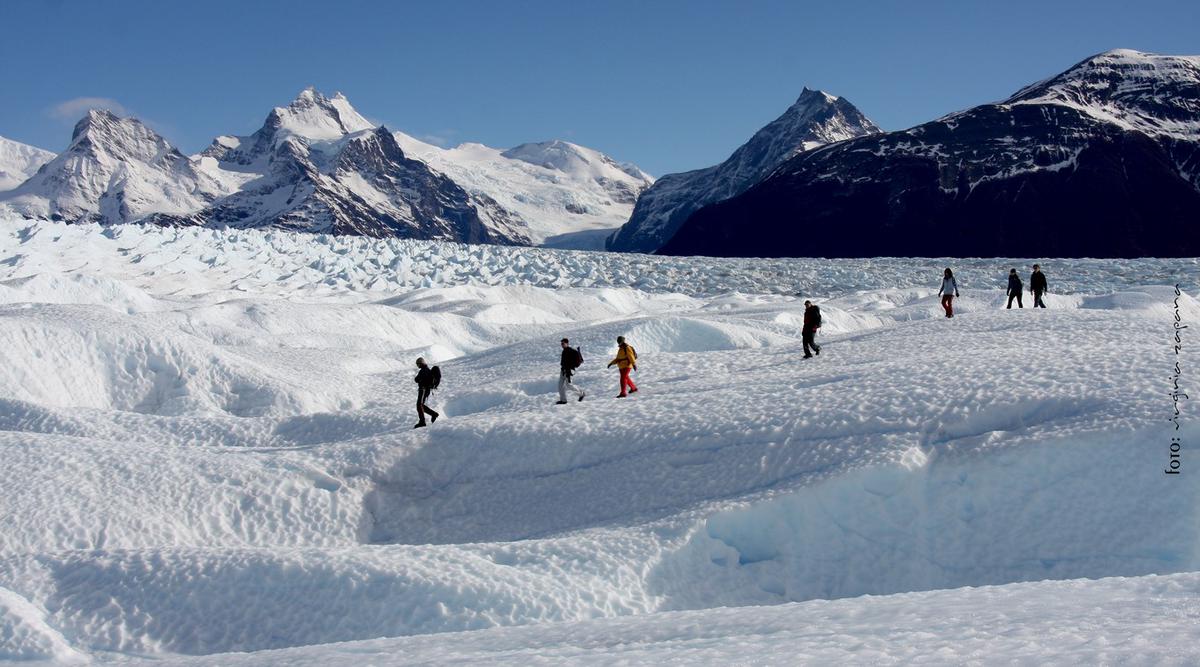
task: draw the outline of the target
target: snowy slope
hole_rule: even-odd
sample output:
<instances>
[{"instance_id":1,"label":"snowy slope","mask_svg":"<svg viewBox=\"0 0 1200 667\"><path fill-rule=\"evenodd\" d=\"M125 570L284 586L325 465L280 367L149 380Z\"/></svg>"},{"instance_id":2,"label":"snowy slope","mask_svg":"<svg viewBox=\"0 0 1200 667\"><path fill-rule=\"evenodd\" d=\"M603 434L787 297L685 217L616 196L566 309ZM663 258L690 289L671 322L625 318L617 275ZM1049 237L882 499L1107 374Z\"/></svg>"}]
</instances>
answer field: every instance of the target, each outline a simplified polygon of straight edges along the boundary
<instances>
[{"instance_id":1,"label":"snowy slope","mask_svg":"<svg viewBox=\"0 0 1200 667\"><path fill-rule=\"evenodd\" d=\"M713 665L880 664L965 664L995 662L1087 664L1192 664L1200 657L1200 616L1195 605L1200 594L1200 576L1191 573L1158 577L1022 584L831 601L663 613L647 617L604 619L440 635L364 641L242 655L223 654L212 657L155 661L159 665L279 665L283 666L476 664L525 666L535 658L559 665L666 664Z\"/></svg>"},{"instance_id":2,"label":"snowy slope","mask_svg":"<svg viewBox=\"0 0 1200 667\"><path fill-rule=\"evenodd\" d=\"M42 165L54 158L54 153L9 139L0 136L0 192L13 189L33 175Z\"/></svg>"},{"instance_id":3,"label":"snowy slope","mask_svg":"<svg viewBox=\"0 0 1200 667\"><path fill-rule=\"evenodd\" d=\"M706 205L727 199L743 192L766 177L780 164L798 154L826 144L880 132L879 128L845 99L805 88L795 103L779 117L758 131L721 164L688 172L663 176L639 199L630 219L608 242L609 249L621 251L652 252L667 242L690 214Z\"/></svg>"},{"instance_id":4,"label":"snowy slope","mask_svg":"<svg viewBox=\"0 0 1200 667\"><path fill-rule=\"evenodd\" d=\"M936 266L909 260L756 262L620 255L242 230L8 222L0 232L0 401L0 510L10 520L0 537L0 657L11 659L125 659L293 649L285 654L212 655L213 663L344 662L365 655L387 662L669 659L794 662L798 644L818 659L917 659L1121 660L1139 648L1152 658L1195 659L1195 648L1153 648L1168 633L1191 638L1199 587L1192 573L1200 569L1200 484L1164 475L1173 313L1192 323L1200 314L1197 261L1050 262L1049 311L1002 309L1006 261L956 261L964 296L953 321L938 316ZM446 379L432 402L444 417L427 429L412 430L412 360L419 354L443 366ZM582 345L584 402L553 406L559 337ZM603 368L620 333L639 350L638 395L617 402L613 372ZM803 362L798 345L804 298L822 303L822 356ZM1133 579L1027 584L1017 582L1103 577ZM633 272L657 276L642 289L631 285ZM1182 365L1196 366L1195 346L1184 346ZM784 281L801 288L769 294Z\"/></svg>"},{"instance_id":5,"label":"snowy slope","mask_svg":"<svg viewBox=\"0 0 1200 667\"><path fill-rule=\"evenodd\" d=\"M654 179L634 166L619 163L598 151L564 141L524 144L504 151L475 143L465 143L450 149L437 148L397 131L396 139L407 154L423 161L472 192L484 194L518 215L527 223L536 243L557 247L602 249L604 237L627 220L638 197Z\"/></svg>"},{"instance_id":6,"label":"snowy slope","mask_svg":"<svg viewBox=\"0 0 1200 667\"><path fill-rule=\"evenodd\" d=\"M156 213L185 214L198 210L226 191L220 182L202 171L168 142L136 119L119 117L106 110L91 110L75 127L70 146L17 188L0 196L0 207L6 207L22 216L72 221L98 221L108 223L133 222Z\"/></svg>"}]
</instances>

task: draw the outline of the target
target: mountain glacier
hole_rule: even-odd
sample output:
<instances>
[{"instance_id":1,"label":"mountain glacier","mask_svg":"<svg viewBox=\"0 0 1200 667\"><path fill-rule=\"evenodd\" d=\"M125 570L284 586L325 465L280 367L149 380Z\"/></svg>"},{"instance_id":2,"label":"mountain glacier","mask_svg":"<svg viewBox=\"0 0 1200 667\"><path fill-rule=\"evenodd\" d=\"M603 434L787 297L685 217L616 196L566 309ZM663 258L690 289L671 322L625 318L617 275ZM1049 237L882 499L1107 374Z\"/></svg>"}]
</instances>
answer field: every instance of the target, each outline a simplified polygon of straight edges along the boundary
<instances>
[{"instance_id":1,"label":"mountain glacier","mask_svg":"<svg viewBox=\"0 0 1200 667\"><path fill-rule=\"evenodd\" d=\"M425 143L398 131L395 136L406 154L424 161L436 170L446 174L469 191L490 197L525 221L537 244L563 248L602 249L605 237L628 219L638 197L654 182L653 178L635 166L621 163L598 151L561 140L523 144L505 151L476 143L465 143L448 150Z\"/></svg>"}]
</instances>

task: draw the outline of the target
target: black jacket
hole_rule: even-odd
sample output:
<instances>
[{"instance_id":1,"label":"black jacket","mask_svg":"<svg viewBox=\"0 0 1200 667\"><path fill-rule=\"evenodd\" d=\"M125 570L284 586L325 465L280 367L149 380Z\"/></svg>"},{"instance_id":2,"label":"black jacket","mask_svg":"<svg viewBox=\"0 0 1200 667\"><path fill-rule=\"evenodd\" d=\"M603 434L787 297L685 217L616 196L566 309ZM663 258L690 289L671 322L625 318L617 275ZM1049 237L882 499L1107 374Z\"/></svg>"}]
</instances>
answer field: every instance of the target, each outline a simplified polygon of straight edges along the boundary
<instances>
[{"instance_id":1,"label":"black jacket","mask_svg":"<svg viewBox=\"0 0 1200 667\"><path fill-rule=\"evenodd\" d=\"M1043 292L1047 291L1047 282L1044 273L1040 271L1036 271L1031 274L1030 282L1032 291L1037 292Z\"/></svg>"},{"instance_id":2,"label":"black jacket","mask_svg":"<svg viewBox=\"0 0 1200 667\"><path fill-rule=\"evenodd\" d=\"M413 381L421 388L425 389L432 388L433 382L433 377L432 370L428 367L420 369Z\"/></svg>"},{"instance_id":3,"label":"black jacket","mask_svg":"<svg viewBox=\"0 0 1200 667\"><path fill-rule=\"evenodd\" d=\"M804 329L816 329L820 327L822 322L819 307L815 305L809 307L805 309L803 325Z\"/></svg>"},{"instance_id":4,"label":"black jacket","mask_svg":"<svg viewBox=\"0 0 1200 667\"><path fill-rule=\"evenodd\" d=\"M1007 295L1010 296L1019 295L1023 288L1023 284L1019 277L1014 274L1010 274L1008 278L1008 282Z\"/></svg>"},{"instance_id":5,"label":"black jacket","mask_svg":"<svg viewBox=\"0 0 1200 667\"><path fill-rule=\"evenodd\" d=\"M563 372L569 375L572 374L576 367L576 355L579 354L575 348L567 347L562 350L560 361L560 367Z\"/></svg>"}]
</instances>

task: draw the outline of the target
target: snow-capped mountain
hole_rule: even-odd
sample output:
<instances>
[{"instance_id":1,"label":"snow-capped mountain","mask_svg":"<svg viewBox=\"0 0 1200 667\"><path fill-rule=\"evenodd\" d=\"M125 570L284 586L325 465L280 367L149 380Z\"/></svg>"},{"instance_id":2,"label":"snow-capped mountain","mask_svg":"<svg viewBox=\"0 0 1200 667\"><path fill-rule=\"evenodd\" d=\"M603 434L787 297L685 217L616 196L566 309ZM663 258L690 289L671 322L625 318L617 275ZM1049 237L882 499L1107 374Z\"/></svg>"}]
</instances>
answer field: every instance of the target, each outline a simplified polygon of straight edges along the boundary
<instances>
[{"instance_id":1,"label":"snow-capped mountain","mask_svg":"<svg viewBox=\"0 0 1200 667\"><path fill-rule=\"evenodd\" d=\"M269 226L302 231L524 245L543 242L561 247L602 247L604 237L626 220L637 197L654 180L633 165L620 163L597 151L563 141L521 145L505 151L467 143L448 151L373 124L356 111L342 94L326 97L310 87L288 105L271 110L261 128L247 136L219 136L200 154L189 158L134 118L120 118L107 111L92 111L77 125L71 146L58 157L5 139L0 145L0 177L11 178L16 189L0 197L0 205L24 217L112 223L145 222L160 224L248 228ZM41 173L31 175L42 162L50 162Z\"/></svg>"},{"instance_id":2,"label":"snow-capped mountain","mask_svg":"<svg viewBox=\"0 0 1200 667\"><path fill-rule=\"evenodd\" d=\"M778 118L761 129L721 164L702 169L663 176L640 197L629 220L607 243L610 250L652 252L668 240L693 212L708 204L724 200L741 193L770 174L779 164L799 153L830 143L880 132L879 128L846 100L823 92L804 88L797 101Z\"/></svg>"},{"instance_id":3,"label":"snow-capped mountain","mask_svg":"<svg viewBox=\"0 0 1200 667\"><path fill-rule=\"evenodd\" d=\"M1121 49L1090 57L1061 74L1022 89L1002 102L977 106L907 130L855 139L798 155L780 166L768 179L736 198L696 211L662 249L662 253L755 256L1030 256L1167 257L1200 255L1200 101L1200 57L1156 55Z\"/></svg>"},{"instance_id":4,"label":"snow-capped mountain","mask_svg":"<svg viewBox=\"0 0 1200 667\"><path fill-rule=\"evenodd\" d=\"M43 165L55 157L55 153L9 139L0 136L0 192L7 191L15 188L34 174Z\"/></svg>"},{"instance_id":5,"label":"snow-capped mountain","mask_svg":"<svg viewBox=\"0 0 1200 667\"><path fill-rule=\"evenodd\" d=\"M430 169L424 162L408 158L389 130L366 121L340 93L329 99L310 88L301 93L290 105L272 110L261 129L246 137L220 136L197 158L203 170L238 190L192 217L192 221L210 225L241 227L272 226L310 232L452 240L476 243L528 244L531 240L524 223L484 195L468 193L449 178Z\"/></svg>"},{"instance_id":6,"label":"snow-capped mountain","mask_svg":"<svg viewBox=\"0 0 1200 667\"><path fill-rule=\"evenodd\" d=\"M73 221L132 222L157 213L180 215L201 209L226 190L221 183L197 168L195 164L163 138L136 119L118 117L109 111L91 110L75 126L70 146L15 189L0 196L1 203L24 216Z\"/></svg>"},{"instance_id":7,"label":"snow-capped mountain","mask_svg":"<svg viewBox=\"0 0 1200 667\"><path fill-rule=\"evenodd\" d=\"M618 162L601 152L561 140L523 144L505 151L476 143L465 143L453 148L445 149L425 143L398 131L395 136L406 154L426 162L471 192L490 197L526 222L536 243L559 247L602 248L604 237L627 220L638 196L655 180L635 166Z\"/></svg>"}]
</instances>

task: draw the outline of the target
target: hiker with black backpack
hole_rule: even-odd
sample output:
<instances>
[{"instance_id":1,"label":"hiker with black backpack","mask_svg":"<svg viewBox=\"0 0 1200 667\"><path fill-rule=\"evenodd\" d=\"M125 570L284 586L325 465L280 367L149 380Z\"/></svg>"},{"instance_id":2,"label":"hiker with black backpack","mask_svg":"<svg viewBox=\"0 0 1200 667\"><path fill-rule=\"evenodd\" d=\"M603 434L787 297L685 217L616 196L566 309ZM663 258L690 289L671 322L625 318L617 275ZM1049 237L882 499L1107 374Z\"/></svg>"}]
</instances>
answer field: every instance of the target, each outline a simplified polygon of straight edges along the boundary
<instances>
[{"instance_id":1,"label":"hiker with black backpack","mask_svg":"<svg viewBox=\"0 0 1200 667\"><path fill-rule=\"evenodd\" d=\"M822 323L820 311L819 307L806 300L804 303L805 307L802 331L802 341L804 353L804 360L813 357L813 351L819 356L821 349L820 345L816 344L814 338Z\"/></svg>"},{"instance_id":2,"label":"hiker with black backpack","mask_svg":"<svg viewBox=\"0 0 1200 667\"><path fill-rule=\"evenodd\" d=\"M1023 284L1017 273L1016 269L1012 268L1008 277L1007 295L1008 299L1006 308L1010 310L1014 299L1017 301L1019 308L1023 309L1022 295L1023 289Z\"/></svg>"},{"instance_id":3,"label":"hiker with black backpack","mask_svg":"<svg viewBox=\"0 0 1200 667\"><path fill-rule=\"evenodd\" d=\"M441 378L441 372L438 366L429 367L423 358L418 358L415 363L419 369L413 381L418 385L417 403L418 423L412 428L419 428L427 426L425 419L427 413L430 417L430 423L435 422L440 415L425 404L432 391L439 386Z\"/></svg>"},{"instance_id":4,"label":"hiker with black backpack","mask_svg":"<svg viewBox=\"0 0 1200 667\"><path fill-rule=\"evenodd\" d=\"M561 343L562 350L560 362L560 376L558 382L559 399L556 404L561 405L567 403L566 394L568 388L578 396L578 401L584 400L585 392L573 384L572 379L573 372L583 363L583 357L580 349L570 347L568 338L562 338Z\"/></svg>"},{"instance_id":5,"label":"hiker with black backpack","mask_svg":"<svg viewBox=\"0 0 1200 667\"><path fill-rule=\"evenodd\" d=\"M617 398L623 398L627 396L626 388L628 387L628 393L635 393L639 390L630 377L631 370L637 370L637 357L636 352L632 346L627 344L623 336L617 336L618 351L614 359L607 364L608 369L617 364L620 374L620 392Z\"/></svg>"}]
</instances>

